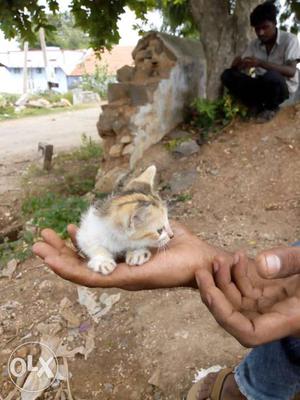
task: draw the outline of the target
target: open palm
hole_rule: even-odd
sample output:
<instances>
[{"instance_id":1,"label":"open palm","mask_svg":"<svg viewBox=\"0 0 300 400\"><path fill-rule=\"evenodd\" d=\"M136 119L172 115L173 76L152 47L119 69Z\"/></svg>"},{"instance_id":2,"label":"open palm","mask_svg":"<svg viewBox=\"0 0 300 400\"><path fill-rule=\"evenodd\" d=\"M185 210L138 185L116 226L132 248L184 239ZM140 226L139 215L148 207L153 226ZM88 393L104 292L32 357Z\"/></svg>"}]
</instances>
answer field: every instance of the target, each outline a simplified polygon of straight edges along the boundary
<instances>
[{"instance_id":1,"label":"open palm","mask_svg":"<svg viewBox=\"0 0 300 400\"><path fill-rule=\"evenodd\" d=\"M259 265L240 253L230 260L218 257L214 260L214 272L200 270L196 272L197 280L202 298L220 325L245 346L252 347L291 335L297 335L300 331L300 275L296 275L279 279L266 279L260 278L257 272Z\"/></svg>"},{"instance_id":2,"label":"open palm","mask_svg":"<svg viewBox=\"0 0 300 400\"><path fill-rule=\"evenodd\" d=\"M154 253L150 261L143 265L139 266L129 266L124 263L120 263L113 273L107 276L94 272L87 268L86 260L79 256L78 252L64 241L51 229L46 229L42 231L43 242L36 243L33 248L34 253L40 257L59 275L63 278L79 284L91 287L117 287L130 290L161 288L183 286L197 287L195 279L195 272L197 268L211 268L213 258L217 255L225 253L213 247L202 241L190 232L181 224L175 222L171 224L174 231L174 237L169 243L167 249ZM68 230L73 243L76 247L75 237L77 228L73 225L69 225Z\"/></svg>"}]
</instances>

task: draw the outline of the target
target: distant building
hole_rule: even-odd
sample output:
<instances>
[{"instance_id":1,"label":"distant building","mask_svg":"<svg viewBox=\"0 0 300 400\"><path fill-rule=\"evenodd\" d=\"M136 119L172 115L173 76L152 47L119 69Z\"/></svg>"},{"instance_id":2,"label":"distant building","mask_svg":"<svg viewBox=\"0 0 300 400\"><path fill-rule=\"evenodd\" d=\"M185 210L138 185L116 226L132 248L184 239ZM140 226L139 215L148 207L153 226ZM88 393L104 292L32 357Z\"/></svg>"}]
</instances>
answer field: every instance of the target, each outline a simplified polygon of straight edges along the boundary
<instances>
[{"instance_id":1,"label":"distant building","mask_svg":"<svg viewBox=\"0 0 300 400\"><path fill-rule=\"evenodd\" d=\"M49 69L51 70L52 80L56 82L58 86L55 90L64 93L80 84L83 76L87 74L92 75L95 71L98 64L107 65L109 75L115 75L117 69L126 64L132 64L131 52L134 47L120 46L115 46L111 52L104 52L99 61L92 50L63 50L56 47L47 47L47 57ZM14 50L10 51L0 52L0 92L13 93L23 93L23 85L24 52L20 50ZM44 66L43 54L41 50L29 50L27 54L28 88L28 92L34 93L47 90L48 88L46 72Z\"/></svg>"},{"instance_id":2,"label":"distant building","mask_svg":"<svg viewBox=\"0 0 300 400\"><path fill-rule=\"evenodd\" d=\"M90 75L94 73L97 65L106 65L108 70L108 74L112 76L116 75L116 71L120 68L125 65L132 65L133 63L132 55L131 54L134 48L135 47L129 46L115 46L110 52L106 51L102 53L100 59L96 55L94 52L91 52L84 57L83 61L78 64L70 74L72 76L81 76L87 73Z\"/></svg>"}]
</instances>

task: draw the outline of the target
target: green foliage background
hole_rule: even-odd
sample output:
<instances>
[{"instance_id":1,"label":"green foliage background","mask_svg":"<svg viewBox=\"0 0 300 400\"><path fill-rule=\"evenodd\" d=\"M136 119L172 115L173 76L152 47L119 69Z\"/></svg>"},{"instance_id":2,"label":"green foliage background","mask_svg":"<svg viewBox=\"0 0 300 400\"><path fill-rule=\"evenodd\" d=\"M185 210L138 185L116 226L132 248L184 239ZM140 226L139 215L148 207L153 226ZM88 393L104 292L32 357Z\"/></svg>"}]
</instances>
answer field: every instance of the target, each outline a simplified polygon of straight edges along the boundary
<instances>
[{"instance_id":1,"label":"green foliage background","mask_svg":"<svg viewBox=\"0 0 300 400\"><path fill-rule=\"evenodd\" d=\"M72 0L70 6L70 10L74 17L75 26L80 28L89 36L90 44L93 48L102 50L106 48L110 49L112 45L118 43L120 38L117 24L121 16L125 11L126 6L135 12L136 16L145 21L147 12L156 9L161 10L164 17L164 27L168 26L171 31L186 35L194 35L197 30L190 11L189 0L89 0ZM36 40L36 34L40 27L44 27L47 32L55 32L55 21L48 18L45 6L38 4L36 0L9 0L11 1L0 0L0 28L8 39L19 37L32 43ZM283 13L281 17L281 22L284 26L286 19L293 16L293 12L300 20L300 2L297 0L286 0L286 5ZM46 0L50 12L55 15L59 12L59 5L57 0ZM227 0L228 6L228 14L232 13L235 7L236 1L232 0ZM295 31L298 25L294 24L292 28ZM65 40L62 36L61 40Z\"/></svg>"}]
</instances>

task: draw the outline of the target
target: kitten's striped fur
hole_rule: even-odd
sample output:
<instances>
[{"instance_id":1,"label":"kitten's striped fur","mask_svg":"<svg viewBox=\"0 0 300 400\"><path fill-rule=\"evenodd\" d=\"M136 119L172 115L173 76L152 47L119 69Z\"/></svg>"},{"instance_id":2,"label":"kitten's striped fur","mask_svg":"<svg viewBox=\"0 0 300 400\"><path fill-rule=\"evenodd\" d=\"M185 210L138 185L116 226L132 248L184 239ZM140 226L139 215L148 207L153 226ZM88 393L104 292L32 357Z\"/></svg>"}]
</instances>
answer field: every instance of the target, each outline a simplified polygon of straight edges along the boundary
<instances>
[{"instance_id":1,"label":"kitten's striped fur","mask_svg":"<svg viewBox=\"0 0 300 400\"><path fill-rule=\"evenodd\" d=\"M125 255L126 262L131 265L140 265L148 261L152 255L149 248L165 246L173 235L168 220L167 208L153 188L156 171L155 166L150 166L143 174L130 182L122 193L112 196L102 204L96 203L83 215L77 238L78 245L81 250L89 259L88 265L92 270L106 274L112 273L116 266L115 258L120 255Z\"/></svg>"}]
</instances>

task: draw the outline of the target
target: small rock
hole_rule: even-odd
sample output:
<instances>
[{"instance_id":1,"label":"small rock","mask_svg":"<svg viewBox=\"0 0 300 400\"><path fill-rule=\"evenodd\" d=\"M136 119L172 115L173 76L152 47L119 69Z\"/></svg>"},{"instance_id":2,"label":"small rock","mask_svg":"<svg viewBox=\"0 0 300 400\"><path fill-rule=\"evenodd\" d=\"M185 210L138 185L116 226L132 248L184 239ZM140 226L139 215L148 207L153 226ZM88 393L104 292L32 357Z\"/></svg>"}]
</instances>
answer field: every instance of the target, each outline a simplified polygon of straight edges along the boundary
<instances>
[{"instance_id":1,"label":"small rock","mask_svg":"<svg viewBox=\"0 0 300 400\"><path fill-rule=\"evenodd\" d=\"M174 152L184 156L188 156L196 153L199 151L200 147L195 140L189 140L179 144L175 149Z\"/></svg>"},{"instance_id":2,"label":"small rock","mask_svg":"<svg viewBox=\"0 0 300 400\"><path fill-rule=\"evenodd\" d=\"M218 176L219 174L219 170L215 169L211 170L210 169L209 173L214 176Z\"/></svg>"},{"instance_id":3,"label":"small rock","mask_svg":"<svg viewBox=\"0 0 300 400\"><path fill-rule=\"evenodd\" d=\"M107 394L111 394L112 393L114 388L113 384L107 383L105 383L104 386L104 390Z\"/></svg>"},{"instance_id":4,"label":"small rock","mask_svg":"<svg viewBox=\"0 0 300 400\"><path fill-rule=\"evenodd\" d=\"M170 183L171 192L175 194L186 190L190 188L195 182L199 174L195 171L186 171L179 173L177 172L173 174L171 178Z\"/></svg>"},{"instance_id":5,"label":"small rock","mask_svg":"<svg viewBox=\"0 0 300 400\"><path fill-rule=\"evenodd\" d=\"M46 280L41 283L39 288L41 289L39 290L50 290L53 286L52 282L48 280Z\"/></svg>"},{"instance_id":6,"label":"small rock","mask_svg":"<svg viewBox=\"0 0 300 400\"><path fill-rule=\"evenodd\" d=\"M116 144L112 146L109 151L109 155L114 158L121 156L124 145L122 144Z\"/></svg>"},{"instance_id":7,"label":"small rock","mask_svg":"<svg viewBox=\"0 0 300 400\"><path fill-rule=\"evenodd\" d=\"M49 108L51 107L51 103L48 100L42 98L35 100L31 100L26 103L27 108L28 107L35 108Z\"/></svg>"},{"instance_id":8,"label":"small rock","mask_svg":"<svg viewBox=\"0 0 300 400\"><path fill-rule=\"evenodd\" d=\"M168 137L172 139L176 139L183 138L190 136L190 132L178 129L177 129L173 130L173 131L169 133Z\"/></svg>"},{"instance_id":9,"label":"small rock","mask_svg":"<svg viewBox=\"0 0 300 400\"><path fill-rule=\"evenodd\" d=\"M72 106L71 102L67 99L65 98L61 98L60 102L63 106L67 107L71 107Z\"/></svg>"},{"instance_id":10,"label":"small rock","mask_svg":"<svg viewBox=\"0 0 300 400\"><path fill-rule=\"evenodd\" d=\"M131 143L132 139L133 138L129 135L126 135L122 137L120 141L122 144L126 144Z\"/></svg>"},{"instance_id":11,"label":"small rock","mask_svg":"<svg viewBox=\"0 0 300 400\"><path fill-rule=\"evenodd\" d=\"M122 153L122 155L127 155L132 154L132 153L134 149L134 145L131 143L127 145L126 145L123 150Z\"/></svg>"}]
</instances>

